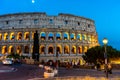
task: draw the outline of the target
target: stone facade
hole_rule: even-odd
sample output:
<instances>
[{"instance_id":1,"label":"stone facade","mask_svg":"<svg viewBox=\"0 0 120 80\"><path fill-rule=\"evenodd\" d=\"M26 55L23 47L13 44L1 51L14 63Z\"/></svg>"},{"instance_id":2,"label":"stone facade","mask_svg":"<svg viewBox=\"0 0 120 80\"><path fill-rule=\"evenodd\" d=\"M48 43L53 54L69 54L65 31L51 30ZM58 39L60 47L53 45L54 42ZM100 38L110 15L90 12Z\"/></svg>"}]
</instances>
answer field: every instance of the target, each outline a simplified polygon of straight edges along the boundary
<instances>
[{"instance_id":1,"label":"stone facade","mask_svg":"<svg viewBox=\"0 0 120 80\"><path fill-rule=\"evenodd\" d=\"M15 14L1 15L0 18L0 53L4 54L8 54L15 53L22 55L31 56L33 49L33 39L35 31L37 30L39 34L39 46L40 60L54 60L56 59L56 55L58 52L58 59L62 61L82 61L82 57L81 57L87 50L89 48L99 45L98 40L98 36L96 32L94 21L90 19L78 16L67 14L62 14L62 13L57 16L49 16L45 14L47 13L17 13L19 14Z\"/></svg>"}]
</instances>

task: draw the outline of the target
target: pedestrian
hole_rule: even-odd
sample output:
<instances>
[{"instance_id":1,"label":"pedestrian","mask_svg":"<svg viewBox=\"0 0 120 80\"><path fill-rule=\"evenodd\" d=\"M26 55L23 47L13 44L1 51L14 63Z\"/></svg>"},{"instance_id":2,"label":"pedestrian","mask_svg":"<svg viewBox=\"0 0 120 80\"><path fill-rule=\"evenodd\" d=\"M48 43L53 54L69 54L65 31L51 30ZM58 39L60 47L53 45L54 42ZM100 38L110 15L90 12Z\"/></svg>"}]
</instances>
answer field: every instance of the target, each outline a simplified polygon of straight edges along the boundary
<instances>
[{"instance_id":1,"label":"pedestrian","mask_svg":"<svg viewBox=\"0 0 120 80\"><path fill-rule=\"evenodd\" d=\"M112 74L112 67L110 63L108 63L108 73Z\"/></svg>"}]
</instances>

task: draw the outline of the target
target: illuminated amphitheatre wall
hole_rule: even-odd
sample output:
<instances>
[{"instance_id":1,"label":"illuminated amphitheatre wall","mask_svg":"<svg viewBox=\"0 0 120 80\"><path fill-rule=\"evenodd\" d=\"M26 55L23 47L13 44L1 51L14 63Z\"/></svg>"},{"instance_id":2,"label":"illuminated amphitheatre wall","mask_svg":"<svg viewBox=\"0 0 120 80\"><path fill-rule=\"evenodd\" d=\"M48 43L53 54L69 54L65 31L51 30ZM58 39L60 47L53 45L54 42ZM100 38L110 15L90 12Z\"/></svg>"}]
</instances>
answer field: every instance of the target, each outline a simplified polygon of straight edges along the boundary
<instances>
[{"instance_id":1,"label":"illuminated amphitheatre wall","mask_svg":"<svg viewBox=\"0 0 120 80\"><path fill-rule=\"evenodd\" d=\"M95 27L94 21L90 19L82 17L69 14L62 14L62 13L57 16L49 16L45 13L16 13L18 14L13 14L1 15L0 18L0 53L5 54L9 54L14 53L22 55L31 56L33 47L33 35L36 30L38 31L39 37L39 48L40 60L54 60L56 59L56 55L58 52L59 60L64 61L77 61L82 60L82 57L81 57L87 50L89 48L99 45L98 40L98 36Z\"/></svg>"}]
</instances>

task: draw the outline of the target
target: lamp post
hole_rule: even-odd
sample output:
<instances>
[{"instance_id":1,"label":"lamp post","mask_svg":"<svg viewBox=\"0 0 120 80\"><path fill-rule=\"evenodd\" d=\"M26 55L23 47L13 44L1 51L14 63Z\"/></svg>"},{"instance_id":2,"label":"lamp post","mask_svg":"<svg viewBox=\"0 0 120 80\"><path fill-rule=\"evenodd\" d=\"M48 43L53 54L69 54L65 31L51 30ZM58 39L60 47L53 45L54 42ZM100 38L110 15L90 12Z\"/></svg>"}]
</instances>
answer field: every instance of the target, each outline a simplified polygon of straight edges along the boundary
<instances>
[{"instance_id":1,"label":"lamp post","mask_svg":"<svg viewBox=\"0 0 120 80\"><path fill-rule=\"evenodd\" d=\"M105 62L105 68L106 78L108 78L108 66L107 55L107 51L106 46L108 42L107 38L104 38L103 41L104 46L105 50L104 54Z\"/></svg>"}]
</instances>

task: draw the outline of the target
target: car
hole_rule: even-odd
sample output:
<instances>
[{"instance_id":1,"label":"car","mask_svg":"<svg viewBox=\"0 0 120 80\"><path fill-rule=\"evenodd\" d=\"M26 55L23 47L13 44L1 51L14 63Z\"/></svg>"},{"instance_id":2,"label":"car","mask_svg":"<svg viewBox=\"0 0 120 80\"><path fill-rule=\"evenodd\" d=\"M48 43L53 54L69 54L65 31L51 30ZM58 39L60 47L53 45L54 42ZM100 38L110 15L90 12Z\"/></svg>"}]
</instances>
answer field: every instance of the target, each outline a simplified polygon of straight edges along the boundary
<instances>
[{"instance_id":1,"label":"car","mask_svg":"<svg viewBox=\"0 0 120 80\"><path fill-rule=\"evenodd\" d=\"M4 57L3 54L0 53L0 59L1 61Z\"/></svg>"},{"instance_id":2,"label":"car","mask_svg":"<svg viewBox=\"0 0 120 80\"><path fill-rule=\"evenodd\" d=\"M2 63L5 65L12 65L13 63L12 59L8 58L7 58L3 60L2 59Z\"/></svg>"}]
</instances>

